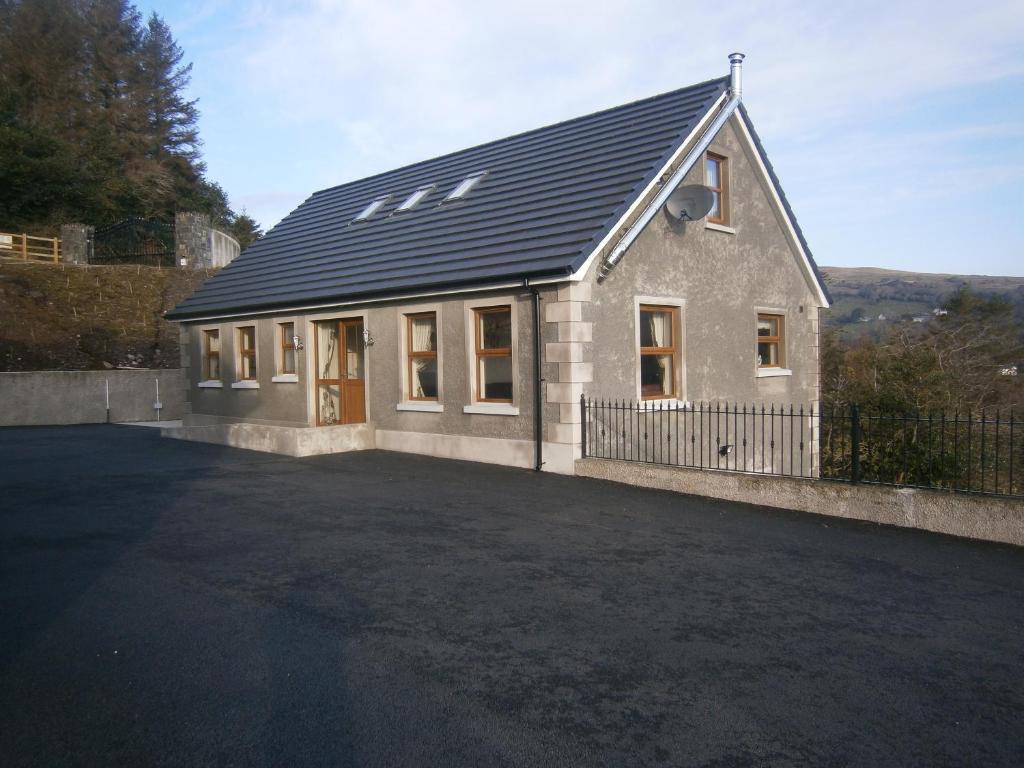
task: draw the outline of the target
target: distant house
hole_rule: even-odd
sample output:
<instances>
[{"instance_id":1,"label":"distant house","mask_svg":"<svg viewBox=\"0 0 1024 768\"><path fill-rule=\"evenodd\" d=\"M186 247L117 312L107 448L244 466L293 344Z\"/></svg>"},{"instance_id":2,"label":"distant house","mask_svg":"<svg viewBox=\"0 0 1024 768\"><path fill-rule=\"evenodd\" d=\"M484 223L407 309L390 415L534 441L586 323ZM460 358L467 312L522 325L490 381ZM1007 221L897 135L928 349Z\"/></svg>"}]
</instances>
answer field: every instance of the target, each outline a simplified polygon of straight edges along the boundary
<instances>
[{"instance_id":1,"label":"distant house","mask_svg":"<svg viewBox=\"0 0 1024 768\"><path fill-rule=\"evenodd\" d=\"M181 323L182 364L188 375L190 413L173 436L301 454L373 447L571 472L581 449L580 398L585 395L666 407L693 401L812 404L818 400L818 312L829 305L827 290L741 99L741 58L731 56L731 75L317 192L168 315ZM683 223L664 212L666 197L682 183L709 187L714 205L705 219Z\"/></svg>"}]
</instances>

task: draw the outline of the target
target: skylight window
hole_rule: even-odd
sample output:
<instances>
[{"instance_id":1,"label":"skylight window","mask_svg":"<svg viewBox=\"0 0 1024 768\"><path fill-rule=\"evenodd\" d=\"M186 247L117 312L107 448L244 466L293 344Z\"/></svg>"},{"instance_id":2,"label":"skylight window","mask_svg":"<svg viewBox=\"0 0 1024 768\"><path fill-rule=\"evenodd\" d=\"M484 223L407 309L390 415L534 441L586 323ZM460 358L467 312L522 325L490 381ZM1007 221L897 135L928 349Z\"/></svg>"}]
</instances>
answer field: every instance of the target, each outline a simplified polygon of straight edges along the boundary
<instances>
[{"instance_id":1,"label":"skylight window","mask_svg":"<svg viewBox=\"0 0 1024 768\"><path fill-rule=\"evenodd\" d=\"M357 222L366 220L372 216L390 199L391 195L383 195L373 200L353 221Z\"/></svg>"},{"instance_id":2,"label":"skylight window","mask_svg":"<svg viewBox=\"0 0 1024 768\"><path fill-rule=\"evenodd\" d=\"M436 184L431 184L418 189L409 196L396 210L396 212L403 212L411 209L419 203L431 192L436 188Z\"/></svg>"},{"instance_id":3,"label":"skylight window","mask_svg":"<svg viewBox=\"0 0 1024 768\"><path fill-rule=\"evenodd\" d=\"M445 202L463 199L485 176L487 172L482 172L470 176L461 181L445 199Z\"/></svg>"}]
</instances>

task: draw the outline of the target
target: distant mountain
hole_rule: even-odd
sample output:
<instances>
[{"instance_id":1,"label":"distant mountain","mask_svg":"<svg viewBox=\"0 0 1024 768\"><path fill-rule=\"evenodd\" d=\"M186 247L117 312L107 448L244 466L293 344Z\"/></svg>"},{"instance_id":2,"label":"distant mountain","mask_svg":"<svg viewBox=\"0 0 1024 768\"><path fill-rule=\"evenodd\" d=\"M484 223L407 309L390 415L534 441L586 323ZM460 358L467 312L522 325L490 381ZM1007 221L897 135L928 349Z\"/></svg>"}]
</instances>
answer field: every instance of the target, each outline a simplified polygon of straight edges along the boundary
<instances>
[{"instance_id":1,"label":"distant mountain","mask_svg":"<svg viewBox=\"0 0 1024 768\"><path fill-rule=\"evenodd\" d=\"M948 297L963 285L980 295L994 295L1004 297L1016 306L1015 316L1024 325L1024 277L1015 277L921 273L874 268L821 267L822 272L833 298L833 306L822 315L826 327L841 327L853 334L883 332L897 322L927 322Z\"/></svg>"}]
</instances>

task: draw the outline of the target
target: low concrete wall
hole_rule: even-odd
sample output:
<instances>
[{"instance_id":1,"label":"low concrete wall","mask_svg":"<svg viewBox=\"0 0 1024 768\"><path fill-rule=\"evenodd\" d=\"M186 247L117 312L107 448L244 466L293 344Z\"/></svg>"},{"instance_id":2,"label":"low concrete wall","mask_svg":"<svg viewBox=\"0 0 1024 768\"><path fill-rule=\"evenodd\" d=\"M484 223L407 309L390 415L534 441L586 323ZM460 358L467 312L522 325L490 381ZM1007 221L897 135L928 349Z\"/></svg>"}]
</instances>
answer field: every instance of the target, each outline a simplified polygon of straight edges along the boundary
<instances>
[{"instance_id":1,"label":"low concrete wall","mask_svg":"<svg viewBox=\"0 0 1024 768\"><path fill-rule=\"evenodd\" d=\"M1024 501L991 497L972 496L947 492L868 485L679 468L600 459L581 459L576 461L576 475L707 497L919 529L965 537L1024 546Z\"/></svg>"},{"instance_id":2,"label":"low concrete wall","mask_svg":"<svg viewBox=\"0 0 1024 768\"><path fill-rule=\"evenodd\" d=\"M223 423L208 425L194 425L161 428L161 435L165 437L223 445L251 450L274 453L298 457L371 449L375 447L373 426L368 424L356 424L327 427L290 427L245 423Z\"/></svg>"},{"instance_id":3,"label":"low concrete wall","mask_svg":"<svg viewBox=\"0 0 1024 768\"><path fill-rule=\"evenodd\" d=\"M107 421L107 390L109 386L110 422L127 422L181 419L184 411L184 381L181 369L141 370L116 369L107 371L47 371L0 373L0 426L66 425L70 424L103 423ZM158 417L155 407L157 380L162 407Z\"/></svg>"}]
</instances>

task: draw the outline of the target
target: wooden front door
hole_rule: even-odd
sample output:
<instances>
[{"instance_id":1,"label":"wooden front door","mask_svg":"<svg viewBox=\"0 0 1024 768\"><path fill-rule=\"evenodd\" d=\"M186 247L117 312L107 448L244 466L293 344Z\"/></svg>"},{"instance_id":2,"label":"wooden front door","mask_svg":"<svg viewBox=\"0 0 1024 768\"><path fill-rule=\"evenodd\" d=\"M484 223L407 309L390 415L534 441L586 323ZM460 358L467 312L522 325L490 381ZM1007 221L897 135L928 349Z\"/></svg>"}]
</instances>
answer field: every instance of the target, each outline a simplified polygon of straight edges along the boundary
<instances>
[{"instance_id":1,"label":"wooden front door","mask_svg":"<svg viewBox=\"0 0 1024 768\"><path fill-rule=\"evenodd\" d=\"M316 322L316 371L315 392L318 426L326 426L340 424L361 423L365 421L365 362L363 338L363 323L361 318Z\"/></svg>"}]
</instances>

